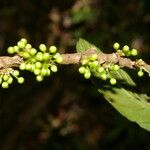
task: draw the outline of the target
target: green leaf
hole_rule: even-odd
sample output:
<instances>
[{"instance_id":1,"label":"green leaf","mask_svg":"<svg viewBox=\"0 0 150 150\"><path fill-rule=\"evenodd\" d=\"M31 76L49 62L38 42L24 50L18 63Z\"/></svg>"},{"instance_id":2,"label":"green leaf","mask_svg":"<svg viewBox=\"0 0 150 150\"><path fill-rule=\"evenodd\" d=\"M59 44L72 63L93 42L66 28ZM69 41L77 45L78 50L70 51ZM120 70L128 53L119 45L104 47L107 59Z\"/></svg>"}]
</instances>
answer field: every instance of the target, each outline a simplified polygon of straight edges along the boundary
<instances>
[{"instance_id":1,"label":"green leaf","mask_svg":"<svg viewBox=\"0 0 150 150\"><path fill-rule=\"evenodd\" d=\"M118 87L110 87L108 88L102 89L98 89L99 92L104 95L104 96L109 103L124 116L131 121L135 122L141 126L143 128L149 131L150 131L150 102L149 104L150 97L149 97L145 94L138 94L121 87L117 88Z\"/></svg>"},{"instance_id":2,"label":"green leaf","mask_svg":"<svg viewBox=\"0 0 150 150\"><path fill-rule=\"evenodd\" d=\"M136 85L134 81L132 79L128 74L128 73L121 69L117 70L119 71L113 71L109 73L113 76L111 77L113 77L117 79L118 80L124 81L123 82L123 83L133 86L135 86Z\"/></svg>"},{"instance_id":3,"label":"green leaf","mask_svg":"<svg viewBox=\"0 0 150 150\"><path fill-rule=\"evenodd\" d=\"M91 48L93 48L97 51L100 52L100 49L96 47L96 46L85 40L81 38L80 38L76 45L77 52L82 52L86 51Z\"/></svg>"},{"instance_id":4,"label":"green leaf","mask_svg":"<svg viewBox=\"0 0 150 150\"><path fill-rule=\"evenodd\" d=\"M127 85L134 86L136 85L134 81L132 79L124 70L120 69L117 71L112 71L110 72L111 76L115 78L116 80L117 78L118 83L121 84L122 84L122 83ZM96 77L100 78L100 74L94 70L93 71L93 75Z\"/></svg>"}]
</instances>

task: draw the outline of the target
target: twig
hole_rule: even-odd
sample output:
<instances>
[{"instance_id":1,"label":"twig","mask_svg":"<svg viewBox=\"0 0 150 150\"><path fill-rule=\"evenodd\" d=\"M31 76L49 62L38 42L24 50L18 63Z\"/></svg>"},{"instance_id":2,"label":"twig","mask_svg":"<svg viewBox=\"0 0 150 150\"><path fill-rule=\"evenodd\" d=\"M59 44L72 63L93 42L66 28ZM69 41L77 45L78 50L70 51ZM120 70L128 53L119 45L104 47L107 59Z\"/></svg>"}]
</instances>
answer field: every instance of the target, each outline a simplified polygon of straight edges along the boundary
<instances>
[{"instance_id":1,"label":"twig","mask_svg":"<svg viewBox=\"0 0 150 150\"><path fill-rule=\"evenodd\" d=\"M145 68L146 70L150 72L150 65L146 63L143 61L134 61L128 58L123 57L119 56L120 55L116 53L106 54L101 52L99 53L98 54L98 60L100 64L107 63L111 63L118 64L122 67L134 68L141 67ZM97 53L94 49L90 49L85 52L79 53L62 54L63 62L60 64L64 65L75 64L79 64L83 56L85 56L90 57L92 54ZM23 62L23 58L17 55L16 55L12 57L6 56L1 56L0 59L0 70L6 68L17 67Z\"/></svg>"}]
</instances>

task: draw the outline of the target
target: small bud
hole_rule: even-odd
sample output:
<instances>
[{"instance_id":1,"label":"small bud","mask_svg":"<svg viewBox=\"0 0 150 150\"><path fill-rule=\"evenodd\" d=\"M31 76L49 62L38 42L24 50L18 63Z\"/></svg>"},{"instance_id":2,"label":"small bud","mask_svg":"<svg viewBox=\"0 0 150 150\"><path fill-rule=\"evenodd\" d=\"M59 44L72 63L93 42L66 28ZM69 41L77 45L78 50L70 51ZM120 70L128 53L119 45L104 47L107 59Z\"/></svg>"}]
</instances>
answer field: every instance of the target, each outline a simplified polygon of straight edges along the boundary
<instances>
[{"instance_id":1,"label":"small bud","mask_svg":"<svg viewBox=\"0 0 150 150\"><path fill-rule=\"evenodd\" d=\"M23 77L19 77L18 80L19 85L20 84L24 83L24 78Z\"/></svg>"},{"instance_id":2,"label":"small bud","mask_svg":"<svg viewBox=\"0 0 150 150\"><path fill-rule=\"evenodd\" d=\"M20 46L15 46L13 47L15 52L18 53L20 48L18 47Z\"/></svg>"},{"instance_id":3,"label":"small bud","mask_svg":"<svg viewBox=\"0 0 150 150\"><path fill-rule=\"evenodd\" d=\"M138 70L138 76L141 77L145 74L144 73L141 69L139 72Z\"/></svg>"},{"instance_id":4,"label":"small bud","mask_svg":"<svg viewBox=\"0 0 150 150\"><path fill-rule=\"evenodd\" d=\"M39 82L43 81L43 77L39 75L36 77L37 82L38 81Z\"/></svg>"},{"instance_id":5,"label":"small bud","mask_svg":"<svg viewBox=\"0 0 150 150\"><path fill-rule=\"evenodd\" d=\"M36 75L39 75L41 73L40 69L36 68L34 71L35 76Z\"/></svg>"},{"instance_id":6,"label":"small bud","mask_svg":"<svg viewBox=\"0 0 150 150\"><path fill-rule=\"evenodd\" d=\"M38 51L34 48L31 48L30 53L32 56L36 54L37 52Z\"/></svg>"},{"instance_id":7,"label":"small bud","mask_svg":"<svg viewBox=\"0 0 150 150\"><path fill-rule=\"evenodd\" d=\"M120 46L120 44L116 42L116 43L113 44L113 48L116 50L118 50Z\"/></svg>"},{"instance_id":8,"label":"small bud","mask_svg":"<svg viewBox=\"0 0 150 150\"><path fill-rule=\"evenodd\" d=\"M58 70L56 65L52 65L51 68L52 73L53 72L57 72Z\"/></svg>"},{"instance_id":9,"label":"small bud","mask_svg":"<svg viewBox=\"0 0 150 150\"><path fill-rule=\"evenodd\" d=\"M105 69L102 67L100 67L96 70L100 73L102 73Z\"/></svg>"},{"instance_id":10,"label":"small bud","mask_svg":"<svg viewBox=\"0 0 150 150\"><path fill-rule=\"evenodd\" d=\"M23 42L21 41L20 40L17 44L19 48L25 48L26 44Z\"/></svg>"},{"instance_id":11,"label":"small bud","mask_svg":"<svg viewBox=\"0 0 150 150\"><path fill-rule=\"evenodd\" d=\"M37 61L35 64L35 67L39 69L42 67L42 63Z\"/></svg>"},{"instance_id":12,"label":"small bud","mask_svg":"<svg viewBox=\"0 0 150 150\"><path fill-rule=\"evenodd\" d=\"M43 68L41 70L41 74L40 72L41 76L46 76L47 74L47 69Z\"/></svg>"},{"instance_id":13,"label":"small bud","mask_svg":"<svg viewBox=\"0 0 150 150\"><path fill-rule=\"evenodd\" d=\"M97 59L98 57L98 55L97 54L93 54L90 59L91 60L93 61Z\"/></svg>"},{"instance_id":14,"label":"small bud","mask_svg":"<svg viewBox=\"0 0 150 150\"><path fill-rule=\"evenodd\" d=\"M134 56L136 56L138 53L136 49L132 49L131 51L131 55Z\"/></svg>"},{"instance_id":15,"label":"small bud","mask_svg":"<svg viewBox=\"0 0 150 150\"><path fill-rule=\"evenodd\" d=\"M32 48L31 44L28 44L24 47L27 49L31 49Z\"/></svg>"},{"instance_id":16,"label":"small bud","mask_svg":"<svg viewBox=\"0 0 150 150\"><path fill-rule=\"evenodd\" d=\"M110 84L113 85L114 85L118 82L117 81L115 78L111 78L110 80Z\"/></svg>"},{"instance_id":17,"label":"small bud","mask_svg":"<svg viewBox=\"0 0 150 150\"><path fill-rule=\"evenodd\" d=\"M52 53L56 53L57 49L57 47L55 46L50 46L49 48L49 52Z\"/></svg>"},{"instance_id":18,"label":"small bud","mask_svg":"<svg viewBox=\"0 0 150 150\"><path fill-rule=\"evenodd\" d=\"M8 49L7 50L9 54L11 54L15 53L15 51L13 47L8 47Z\"/></svg>"},{"instance_id":19,"label":"small bud","mask_svg":"<svg viewBox=\"0 0 150 150\"><path fill-rule=\"evenodd\" d=\"M4 81L7 81L9 77L9 75L4 75L3 78Z\"/></svg>"},{"instance_id":20,"label":"small bud","mask_svg":"<svg viewBox=\"0 0 150 150\"><path fill-rule=\"evenodd\" d=\"M22 55L23 58L28 59L30 56L28 52L23 52Z\"/></svg>"},{"instance_id":21,"label":"small bud","mask_svg":"<svg viewBox=\"0 0 150 150\"><path fill-rule=\"evenodd\" d=\"M42 61L43 59L43 53L42 52L38 52L36 55L36 58L38 61Z\"/></svg>"},{"instance_id":22,"label":"small bud","mask_svg":"<svg viewBox=\"0 0 150 150\"><path fill-rule=\"evenodd\" d=\"M6 82L3 82L1 86L3 87L1 88L8 88L9 86L10 85Z\"/></svg>"},{"instance_id":23,"label":"small bud","mask_svg":"<svg viewBox=\"0 0 150 150\"><path fill-rule=\"evenodd\" d=\"M82 74L86 73L85 72L85 67L81 66L79 69L79 72Z\"/></svg>"},{"instance_id":24,"label":"small bud","mask_svg":"<svg viewBox=\"0 0 150 150\"><path fill-rule=\"evenodd\" d=\"M85 58L81 60L81 64L84 65L85 65L90 61L86 58Z\"/></svg>"},{"instance_id":25,"label":"small bud","mask_svg":"<svg viewBox=\"0 0 150 150\"><path fill-rule=\"evenodd\" d=\"M85 72L84 75L85 78L88 79L91 77L91 72L89 71L87 72Z\"/></svg>"},{"instance_id":26,"label":"small bud","mask_svg":"<svg viewBox=\"0 0 150 150\"><path fill-rule=\"evenodd\" d=\"M13 80L13 79L10 75L7 81L8 84L12 84Z\"/></svg>"},{"instance_id":27,"label":"small bud","mask_svg":"<svg viewBox=\"0 0 150 150\"><path fill-rule=\"evenodd\" d=\"M61 57L57 57L56 60L57 63L62 63L63 61L62 57L60 56Z\"/></svg>"},{"instance_id":28,"label":"small bud","mask_svg":"<svg viewBox=\"0 0 150 150\"><path fill-rule=\"evenodd\" d=\"M22 70L25 70L26 66L26 64L25 63L21 63L19 67L21 71Z\"/></svg>"},{"instance_id":29,"label":"small bud","mask_svg":"<svg viewBox=\"0 0 150 150\"><path fill-rule=\"evenodd\" d=\"M24 43L25 44L27 44L27 39L23 38L22 37L20 41Z\"/></svg>"},{"instance_id":30,"label":"small bud","mask_svg":"<svg viewBox=\"0 0 150 150\"><path fill-rule=\"evenodd\" d=\"M50 54L48 53L44 53L43 55L43 59L46 60L48 60L50 58Z\"/></svg>"},{"instance_id":31,"label":"small bud","mask_svg":"<svg viewBox=\"0 0 150 150\"><path fill-rule=\"evenodd\" d=\"M41 44L40 43L39 48L42 52L45 52L46 50L46 45L45 44Z\"/></svg>"},{"instance_id":32,"label":"small bud","mask_svg":"<svg viewBox=\"0 0 150 150\"><path fill-rule=\"evenodd\" d=\"M19 71L18 70L14 70L12 73L12 75L17 76L19 76Z\"/></svg>"},{"instance_id":33,"label":"small bud","mask_svg":"<svg viewBox=\"0 0 150 150\"><path fill-rule=\"evenodd\" d=\"M120 69L119 65L115 64L114 66L113 64L113 69L114 71L118 71Z\"/></svg>"},{"instance_id":34,"label":"small bud","mask_svg":"<svg viewBox=\"0 0 150 150\"><path fill-rule=\"evenodd\" d=\"M105 73L101 74L100 76L102 80L106 80L107 78L107 74Z\"/></svg>"},{"instance_id":35,"label":"small bud","mask_svg":"<svg viewBox=\"0 0 150 150\"><path fill-rule=\"evenodd\" d=\"M129 47L130 46L127 45L123 46L123 50L124 52L128 52L129 51Z\"/></svg>"}]
</instances>

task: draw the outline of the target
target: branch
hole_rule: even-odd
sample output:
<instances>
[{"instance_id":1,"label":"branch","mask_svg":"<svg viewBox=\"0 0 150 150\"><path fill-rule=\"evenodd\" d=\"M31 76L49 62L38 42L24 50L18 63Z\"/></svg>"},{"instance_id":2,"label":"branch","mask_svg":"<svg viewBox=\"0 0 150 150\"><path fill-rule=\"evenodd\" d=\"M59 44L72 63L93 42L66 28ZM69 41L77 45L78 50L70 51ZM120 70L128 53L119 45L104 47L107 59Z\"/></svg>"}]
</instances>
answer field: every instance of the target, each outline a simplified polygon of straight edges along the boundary
<instances>
[{"instance_id":1,"label":"branch","mask_svg":"<svg viewBox=\"0 0 150 150\"><path fill-rule=\"evenodd\" d=\"M118 64L122 67L125 67L133 69L134 68L142 67L148 71L150 72L150 65L141 60L134 61L128 58L122 57L119 54L115 53L108 54L100 52L98 54L98 60L100 64L109 63ZM64 54L61 55L63 59L62 65L77 64L79 64L82 59L83 56L89 57L93 54L97 53L94 49L90 49L85 52L78 53ZM18 67L23 61L23 57L22 59L19 55L16 55L12 57L6 56L1 56L0 59L0 71L6 68Z\"/></svg>"}]
</instances>

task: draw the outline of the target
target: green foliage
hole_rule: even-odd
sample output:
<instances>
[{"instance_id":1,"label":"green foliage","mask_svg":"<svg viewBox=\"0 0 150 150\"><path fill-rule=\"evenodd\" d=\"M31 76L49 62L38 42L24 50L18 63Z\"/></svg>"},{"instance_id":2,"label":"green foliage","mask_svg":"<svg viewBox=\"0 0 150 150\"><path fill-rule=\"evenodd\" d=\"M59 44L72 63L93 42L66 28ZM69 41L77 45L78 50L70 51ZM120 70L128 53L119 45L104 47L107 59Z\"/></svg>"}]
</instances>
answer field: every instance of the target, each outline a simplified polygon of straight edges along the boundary
<instances>
[{"instance_id":1,"label":"green foliage","mask_svg":"<svg viewBox=\"0 0 150 150\"><path fill-rule=\"evenodd\" d=\"M96 46L81 38L80 38L78 42L76 44L76 48L77 52L82 52L86 51L91 48L95 49L96 51L100 52L100 49L96 47Z\"/></svg>"},{"instance_id":2,"label":"green foliage","mask_svg":"<svg viewBox=\"0 0 150 150\"><path fill-rule=\"evenodd\" d=\"M143 128L150 131L150 102L149 104L150 97L149 97L145 94L138 94L128 90L122 87L110 87L108 88L102 89L98 89L99 92L104 95L105 99L117 110L124 116L131 121L135 122L141 126ZM99 87L101 87L100 85Z\"/></svg>"},{"instance_id":3,"label":"green foliage","mask_svg":"<svg viewBox=\"0 0 150 150\"><path fill-rule=\"evenodd\" d=\"M149 120L150 114L150 105L148 101L150 100L150 99L147 95L139 94L132 92L132 91L118 85L117 87L108 85L103 87L101 87L102 86L96 83L98 87L102 88L98 88L98 90L106 99L110 104L124 116L130 120L135 122L145 129L150 131L150 118ZM94 71L90 68L89 68L93 73L93 75L104 80L108 78L108 74L110 77L110 84L115 85L117 80L119 80L123 81L123 83L133 87L135 84L133 80L131 78L124 70L120 69L118 65L113 64L109 64L105 67L99 66L99 68L98 69L94 69ZM93 45L86 41L82 39L81 38L77 44L77 51L82 52L83 52L87 49L94 47ZM132 55L138 54L136 53L138 52L134 49L130 51L128 46L126 44L121 51L126 55L127 55L127 53L132 51ZM120 46L117 42L113 46L118 52ZM80 66L79 72L80 70L80 73L83 73L84 68ZM139 76L143 76L143 72L140 70L138 73ZM109 74L105 72L109 70ZM102 74L100 74L104 72L106 73ZM82 62L81 63L83 66Z\"/></svg>"}]
</instances>

